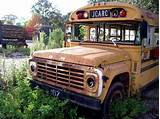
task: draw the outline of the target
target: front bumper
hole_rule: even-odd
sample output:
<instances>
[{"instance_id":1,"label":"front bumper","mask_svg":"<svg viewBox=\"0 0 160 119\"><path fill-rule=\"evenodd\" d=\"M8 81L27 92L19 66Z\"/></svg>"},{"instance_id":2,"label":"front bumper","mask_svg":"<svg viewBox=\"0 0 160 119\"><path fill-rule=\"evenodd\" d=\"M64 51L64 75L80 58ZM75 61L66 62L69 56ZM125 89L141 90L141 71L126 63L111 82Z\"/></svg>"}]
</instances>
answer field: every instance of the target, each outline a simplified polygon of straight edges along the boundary
<instances>
[{"instance_id":1,"label":"front bumper","mask_svg":"<svg viewBox=\"0 0 160 119\"><path fill-rule=\"evenodd\" d=\"M31 80L31 83L33 87L39 86L41 88L49 91L52 95L57 97L61 99L67 99L73 103L74 103L83 107L88 108L94 110L100 110L101 108L101 101L95 98L79 94L69 91L62 89L46 84L40 82L35 80Z\"/></svg>"}]
</instances>

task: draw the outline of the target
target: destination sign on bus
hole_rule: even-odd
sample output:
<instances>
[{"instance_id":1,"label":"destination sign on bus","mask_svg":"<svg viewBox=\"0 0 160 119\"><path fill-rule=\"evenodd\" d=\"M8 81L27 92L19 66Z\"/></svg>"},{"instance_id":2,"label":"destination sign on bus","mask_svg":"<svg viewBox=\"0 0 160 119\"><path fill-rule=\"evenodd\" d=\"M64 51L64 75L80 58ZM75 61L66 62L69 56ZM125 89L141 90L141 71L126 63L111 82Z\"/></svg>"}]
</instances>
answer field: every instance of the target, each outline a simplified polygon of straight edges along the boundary
<instances>
[{"instance_id":1,"label":"destination sign on bus","mask_svg":"<svg viewBox=\"0 0 160 119\"><path fill-rule=\"evenodd\" d=\"M97 18L106 17L110 17L110 10L106 9L101 9L103 10L94 10L90 11L90 18Z\"/></svg>"},{"instance_id":2,"label":"destination sign on bus","mask_svg":"<svg viewBox=\"0 0 160 119\"><path fill-rule=\"evenodd\" d=\"M90 13L90 18L96 18L111 17L115 18L120 17L126 17L127 13L126 10L125 10L122 8L113 8L111 9L107 9L95 10L91 10Z\"/></svg>"}]
</instances>

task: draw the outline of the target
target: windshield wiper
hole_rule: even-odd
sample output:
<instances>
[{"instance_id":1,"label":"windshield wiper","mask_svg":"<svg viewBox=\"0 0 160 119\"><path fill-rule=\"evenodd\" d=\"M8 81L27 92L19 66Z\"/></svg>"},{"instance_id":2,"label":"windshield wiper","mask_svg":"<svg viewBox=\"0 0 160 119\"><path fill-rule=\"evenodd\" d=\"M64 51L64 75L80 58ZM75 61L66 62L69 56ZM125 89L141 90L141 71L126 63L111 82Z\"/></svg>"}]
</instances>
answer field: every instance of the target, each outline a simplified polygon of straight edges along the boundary
<instances>
[{"instance_id":1,"label":"windshield wiper","mask_svg":"<svg viewBox=\"0 0 160 119\"><path fill-rule=\"evenodd\" d=\"M111 40L115 47L116 45L117 47L119 46L115 43L116 39L113 39Z\"/></svg>"}]
</instances>

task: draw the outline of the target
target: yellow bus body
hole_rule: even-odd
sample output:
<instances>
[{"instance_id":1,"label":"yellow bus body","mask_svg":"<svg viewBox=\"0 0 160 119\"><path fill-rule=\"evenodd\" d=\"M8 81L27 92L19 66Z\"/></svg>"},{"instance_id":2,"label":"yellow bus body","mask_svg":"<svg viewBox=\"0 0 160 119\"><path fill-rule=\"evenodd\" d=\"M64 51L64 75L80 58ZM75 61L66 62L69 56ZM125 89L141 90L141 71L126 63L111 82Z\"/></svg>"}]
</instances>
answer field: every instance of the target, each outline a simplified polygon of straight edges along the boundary
<instances>
[{"instance_id":1,"label":"yellow bus body","mask_svg":"<svg viewBox=\"0 0 160 119\"><path fill-rule=\"evenodd\" d=\"M103 104L108 95L110 89L113 84L118 81L122 82L125 88L128 95L133 95L137 93L146 86L157 79L159 75L159 60L157 57L155 58L152 57L154 51L158 52L158 44L153 47L144 47L143 40L141 45L119 44L116 47L112 44L108 44L93 42L91 43L85 42L81 45L81 41L77 42L72 41L64 43L67 48L49 50L39 51L34 53L32 58L29 62L38 62L39 67L44 69L39 69L39 76L36 75L32 77L34 80L39 82L41 85L48 84L54 87L54 86L62 88L62 90L66 91L76 92L76 95L88 96L100 101L100 104ZM127 23L129 21L137 22L141 22L146 21L150 27L157 28L159 27L159 20L158 15L152 13L152 12L144 10L134 6L127 3L112 2L110 3L99 3L88 5L77 10L71 13L69 20L69 24L82 23L106 22L115 21L122 21ZM92 10L112 9L113 8L121 8L126 9L127 13L126 17L120 18L106 17L99 18L77 19L77 11L85 11L89 13ZM84 75L83 90L79 90L83 87L78 83L80 83L81 77L83 71L89 75L99 68L103 68L101 70L102 74L108 78L103 82L103 86L101 94L98 94L97 91L99 91L98 84L99 86L101 82L97 79L100 77L96 77L97 85L93 90L87 87L86 75ZM66 74L67 76L64 76L63 79L73 83L68 86L68 82L63 85L63 80L60 81L54 80L52 74L48 74L50 73L49 67L54 64L55 65L51 67L58 73L59 69L54 69L58 67L62 69L61 74ZM78 73L73 75L78 78L78 81L74 81L65 78L69 75L70 76L74 72ZM63 73L63 71L67 69L62 66L73 69L76 71L69 71L69 74ZM50 80L41 80L45 75ZM76 103L86 107L87 106L81 102ZM83 97L84 101L88 99L88 98ZM89 108L96 109L90 105ZM55 79L56 77L61 73L57 74L55 75ZM47 73L42 73L46 71Z\"/></svg>"}]
</instances>

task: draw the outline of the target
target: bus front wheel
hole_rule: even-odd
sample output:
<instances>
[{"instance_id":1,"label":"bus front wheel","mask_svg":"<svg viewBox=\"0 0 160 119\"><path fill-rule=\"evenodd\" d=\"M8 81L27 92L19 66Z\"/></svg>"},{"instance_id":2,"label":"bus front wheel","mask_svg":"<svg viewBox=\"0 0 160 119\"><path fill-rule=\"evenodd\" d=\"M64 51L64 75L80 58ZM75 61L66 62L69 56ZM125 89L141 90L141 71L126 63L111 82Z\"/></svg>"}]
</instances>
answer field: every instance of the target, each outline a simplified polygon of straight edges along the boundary
<instances>
[{"instance_id":1,"label":"bus front wheel","mask_svg":"<svg viewBox=\"0 0 160 119\"><path fill-rule=\"evenodd\" d=\"M124 98L124 93L125 95L124 90L124 88L123 84L119 82L114 82L116 83L112 84L110 88L106 98L103 105L102 114L102 119L111 119L112 117L112 115L110 113L109 108L112 103L116 101L120 100Z\"/></svg>"}]
</instances>

